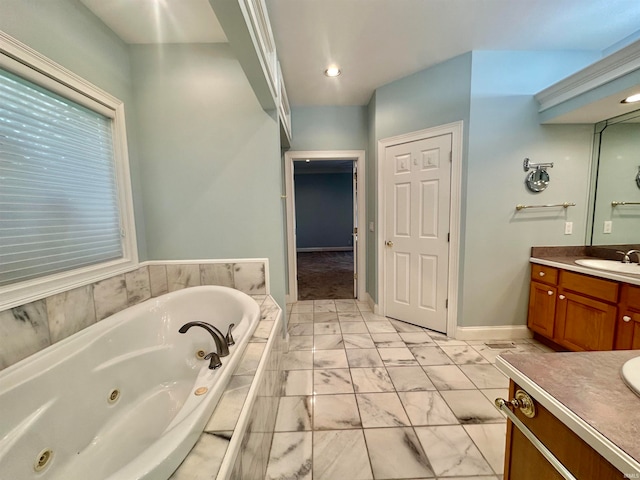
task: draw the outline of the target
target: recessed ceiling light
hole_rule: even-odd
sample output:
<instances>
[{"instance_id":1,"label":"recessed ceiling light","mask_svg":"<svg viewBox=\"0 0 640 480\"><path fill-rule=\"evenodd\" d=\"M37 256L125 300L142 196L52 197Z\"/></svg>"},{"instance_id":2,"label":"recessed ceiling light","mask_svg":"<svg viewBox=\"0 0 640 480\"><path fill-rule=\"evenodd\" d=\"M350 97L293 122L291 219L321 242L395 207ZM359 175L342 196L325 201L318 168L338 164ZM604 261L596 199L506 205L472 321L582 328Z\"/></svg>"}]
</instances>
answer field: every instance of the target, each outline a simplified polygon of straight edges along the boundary
<instances>
[{"instance_id":1,"label":"recessed ceiling light","mask_svg":"<svg viewBox=\"0 0 640 480\"><path fill-rule=\"evenodd\" d=\"M306 163L310 163L310 159L306 159L305 161Z\"/></svg>"},{"instance_id":2,"label":"recessed ceiling light","mask_svg":"<svg viewBox=\"0 0 640 480\"><path fill-rule=\"evenodd\" d=\"M336 77L340 75L341 74L341 70L337 67L333 66L328 68L324 71L324 74L328 77Z\"/></svg>"},{"instance_id":3,"label":"recessed ceiling light","mask_svg":"<svg viewBox=\"0 0 640 480\"><path fill-rule=\"evenodd\" d=\"M640 102L640 93L638 93L630 96L621 101L621 103L631 103Z\"/></svg>"}]
</instances>

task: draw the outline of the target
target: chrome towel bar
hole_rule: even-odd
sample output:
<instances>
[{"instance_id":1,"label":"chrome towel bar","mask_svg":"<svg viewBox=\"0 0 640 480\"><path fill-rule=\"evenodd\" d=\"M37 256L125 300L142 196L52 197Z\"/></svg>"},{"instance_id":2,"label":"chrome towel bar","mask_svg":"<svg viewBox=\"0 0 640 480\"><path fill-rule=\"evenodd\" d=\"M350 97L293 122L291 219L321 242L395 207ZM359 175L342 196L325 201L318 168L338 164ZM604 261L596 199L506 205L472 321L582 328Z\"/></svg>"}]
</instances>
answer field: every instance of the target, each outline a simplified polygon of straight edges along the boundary
<instances>
[{"instance_id":1,"label":"chrome towel bar","mask_svg":"<svg viewBox=\"0 0 640 480\"><path fill-rule=\"evenodd\" d=\"M640 202L634 202L616 201L612 201L611 203L612 207L615 207L619 205L640 205Z\"/></svg>"},{"instance_id":2,"label":"chrome towel bar","mask_svg":"<svg viewBox=\"0 0 640 480\"><path fill-rule=\"evenodd\" d=\"M519 211L523 209L534 208L541 208L560 207L567 208L570 206L576 206L576 203L572 202L563 202L565 203L555 204L533 205L524 205L520 204L516 205L515 210Z\"/></svg>"},{"instance_id":3,"label":"chrome towel bar","mask_svg":"<svg viewBox=\"0 0 640 480\"><path fill-rule=\"evenodd\" d=\"M521 432L565 480L578 480L571 473L553 454L529 429L508 407L508 402L501 398L496 398L495 404Z\"/></svg>"}]
</instances>

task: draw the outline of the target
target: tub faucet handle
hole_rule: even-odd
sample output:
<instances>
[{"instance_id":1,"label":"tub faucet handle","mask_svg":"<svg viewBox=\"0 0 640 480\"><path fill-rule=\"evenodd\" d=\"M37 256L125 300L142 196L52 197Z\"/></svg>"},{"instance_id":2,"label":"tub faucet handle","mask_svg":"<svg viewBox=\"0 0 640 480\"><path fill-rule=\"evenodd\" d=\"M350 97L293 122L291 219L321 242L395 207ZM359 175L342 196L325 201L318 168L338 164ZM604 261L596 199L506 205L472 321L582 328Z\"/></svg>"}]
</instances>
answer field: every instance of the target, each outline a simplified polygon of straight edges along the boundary
<instances>
[{"instance_id":1,"label":"tub faucet handle","mask_svg":"<svg viewBox=\"0 0 640 480\"><path fill-rule=\"evenodd\" d=\"M204 358L206 360L210 360L209 370L210 369L216 369L222 366L222 363L217 353L213 352L208 353Z\"/></svg>"},{"instance_id":2,"label":"tub faucet handle","mask_svg":"<svg viewBox=\"0 0 640 480\"><path fill-rule=\"evenodd\" d=\"M227 343L228 346L231 346L235 344L235 342L232 335L232 329L234 328L235 324L233 323L231 323L228 328L227 335L226 333L225 339Z\"/></svg>"}]
</instances>

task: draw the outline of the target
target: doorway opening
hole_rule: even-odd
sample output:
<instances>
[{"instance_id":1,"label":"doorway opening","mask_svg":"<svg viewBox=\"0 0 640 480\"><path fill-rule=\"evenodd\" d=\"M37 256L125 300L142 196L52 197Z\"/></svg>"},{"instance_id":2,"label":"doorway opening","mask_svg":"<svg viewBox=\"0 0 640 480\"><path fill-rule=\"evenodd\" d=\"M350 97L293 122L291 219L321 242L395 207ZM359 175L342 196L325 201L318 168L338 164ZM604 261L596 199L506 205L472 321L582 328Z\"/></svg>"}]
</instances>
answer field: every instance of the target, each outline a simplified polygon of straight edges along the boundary
<instances>
[{"instance_id":1,"label":"doorway opening","mask_svg":"<svg viewBox=\"0 0 640 480\"><path fill-rule=\"evenodd\" d=\"M325 299L364 298L365 242L358 239L359 224L364 223L364 180L363 176L364 152L359 151L335 152L285 152L288 281L289 301Z\"/></svg>"},{"instance_id":2,"label":"doorway opening","mask_svg":"<svg viewBox=\"0 0 640 480\"><path fill-rule=\"evenodd\" d=\"M354 254L355 240L355 228L357 188L355 184L357 173L355 162L351 160L294 160L294 186L296 217L296 248L298 295L298 300L343 299L352 299L356 297L355 258Z\"/></svg>"}]
</instances>

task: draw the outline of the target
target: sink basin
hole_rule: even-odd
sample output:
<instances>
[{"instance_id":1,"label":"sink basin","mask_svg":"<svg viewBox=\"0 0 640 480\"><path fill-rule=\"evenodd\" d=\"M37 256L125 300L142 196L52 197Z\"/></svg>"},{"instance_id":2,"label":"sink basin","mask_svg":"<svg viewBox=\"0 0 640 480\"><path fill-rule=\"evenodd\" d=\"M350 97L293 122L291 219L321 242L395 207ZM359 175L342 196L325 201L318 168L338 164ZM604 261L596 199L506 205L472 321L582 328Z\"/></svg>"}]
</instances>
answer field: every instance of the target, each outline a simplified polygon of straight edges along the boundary
<instances>
[{"instance_id":1,"label":"sink basin","mask_svg":"<svg viewBox=\"0 0 640 480\"><path fill-rule=\"evenodd\" d=\"M621 375L624 381L631 390L635 393L640 396L640 357L636 357L629 360L622 366Z\"/></svg>"},{"instance_id":2,"label":"sink basin","mask_svg":"<svg viewBox=\"0 0 640 480\"><path fill-rule=\"evenodd\" d=\"M640 274L640 265L636 263L623 263L619 261L599 259L579 259L574 261L575 263L582 266L621 273Z\"/></svg>"}]
</instances>

